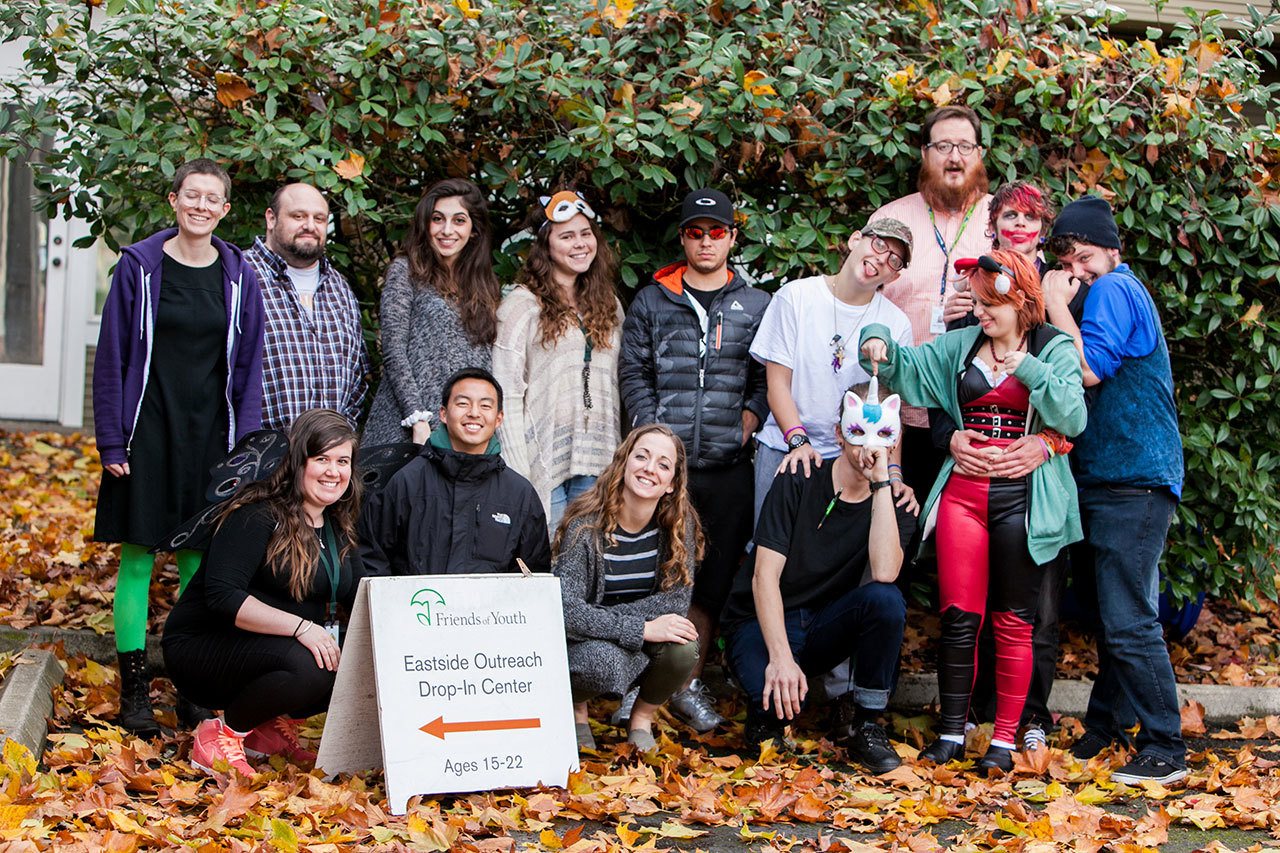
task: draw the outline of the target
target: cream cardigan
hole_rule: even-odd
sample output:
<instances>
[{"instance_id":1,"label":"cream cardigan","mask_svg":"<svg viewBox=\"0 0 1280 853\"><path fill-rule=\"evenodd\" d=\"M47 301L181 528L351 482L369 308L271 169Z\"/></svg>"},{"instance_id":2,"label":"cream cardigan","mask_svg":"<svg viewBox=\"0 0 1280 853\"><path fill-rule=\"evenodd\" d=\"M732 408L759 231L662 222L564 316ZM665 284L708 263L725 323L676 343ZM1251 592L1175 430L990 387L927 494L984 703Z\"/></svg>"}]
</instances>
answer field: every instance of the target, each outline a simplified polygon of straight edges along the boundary
<instances>
[{"instance_id":1,"label":"cream cardigan","mask_svg":"<svg viewBox=\"0 0 1280 853\"><path fill-rule=\"evenodd\" d=\"M582 475L598 476L611 460L620 440L620 401L617 366L621 342L622 306L617 302L617 322L606 349L597 343L592 351L589 382L592 409L585 408L583 389L585 336L575 323L549 348L540 344L540 307L537 299L525 286L517 286L502 300L497 313L497 336L493 349L493 371L504 392L504 420L498 432L502 456L507 465L531 481L550 517L550 492L571 477Z\"/></svg>"}]
</instances>

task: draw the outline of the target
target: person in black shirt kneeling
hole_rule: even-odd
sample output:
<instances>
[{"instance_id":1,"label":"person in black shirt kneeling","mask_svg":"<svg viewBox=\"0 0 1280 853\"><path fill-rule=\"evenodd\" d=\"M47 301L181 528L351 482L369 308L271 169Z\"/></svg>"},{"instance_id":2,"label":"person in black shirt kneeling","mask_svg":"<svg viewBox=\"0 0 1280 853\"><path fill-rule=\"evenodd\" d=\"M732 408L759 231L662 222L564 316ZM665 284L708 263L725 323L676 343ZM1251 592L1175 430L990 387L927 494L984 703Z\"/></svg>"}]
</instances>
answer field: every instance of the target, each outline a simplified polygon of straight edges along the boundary
<instances>
[{"instance_id":1,"label":"person in black shirt kneeling","mask_svg":"<svg viewBox=\"0 0 1280 853\"><path fill-rule=\"evenodd\" d=\"M894 394L881 403L874 377L870 386L854 386L843 396L838 433L841 453L831 465L815 469L811 475L779 473L763 504L747 569L739 573L724 613L730 666L749 699L745 738L751 745L773 738L780 743L784 725L801 711L808 691L807 677L826 672L846 658L854 662L854 698L857 709L850 749L852 756L877 775L894 769L902 763L876 719L887 707L903 635L906 603L894 583L903 564L904 551L917 526L912 512L896 506L889 484L888 455L900 437L900 399Z\"/></svg>"}]
</instances>

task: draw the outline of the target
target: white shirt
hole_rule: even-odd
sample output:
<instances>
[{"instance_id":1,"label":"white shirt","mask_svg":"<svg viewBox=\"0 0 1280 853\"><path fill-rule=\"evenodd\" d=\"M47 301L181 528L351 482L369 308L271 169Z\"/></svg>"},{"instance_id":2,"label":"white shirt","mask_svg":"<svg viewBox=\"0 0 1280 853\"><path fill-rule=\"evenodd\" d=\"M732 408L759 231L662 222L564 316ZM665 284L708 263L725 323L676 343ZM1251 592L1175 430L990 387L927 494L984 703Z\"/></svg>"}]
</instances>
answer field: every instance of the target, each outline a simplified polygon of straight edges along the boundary
<instances>
[{"instance_id":1,"label":"white shirt","mask_svg":"<svg viewBox=\"0 0 1280 853\"><path fill-rule=\"evenodd\" d=\"M776 293L764 315L749 352L759 361L776 363L792 369L791 393L810 441L823 458L833 457L840 452L834 436L842 396L850 386L869 381L870 376L860 365L858 343L862 328L875 322L888 327L895 342L908 347L913 343L912 325L906 314L878 292L866 306L850 306L836 299L822 275L788 282ZM784 453L788 448L772 412L757 437L764 445ZM838 346L832 339L839 334L844 354L838 371L833 365Z\"/></svg>"},{"instance_id":2,"label":"white shirt","mask_svg":"<svg viewBox=\"0 0 1280 853\"><path fill-rule=\"evenodd\" d=\"M315 293L318 289L320 278L320 265L318 261L309 268L298 268L291 265L287 266L287 273L297 292L300 302L309 315L313 308Z\"/></svg>"}]
</instances>

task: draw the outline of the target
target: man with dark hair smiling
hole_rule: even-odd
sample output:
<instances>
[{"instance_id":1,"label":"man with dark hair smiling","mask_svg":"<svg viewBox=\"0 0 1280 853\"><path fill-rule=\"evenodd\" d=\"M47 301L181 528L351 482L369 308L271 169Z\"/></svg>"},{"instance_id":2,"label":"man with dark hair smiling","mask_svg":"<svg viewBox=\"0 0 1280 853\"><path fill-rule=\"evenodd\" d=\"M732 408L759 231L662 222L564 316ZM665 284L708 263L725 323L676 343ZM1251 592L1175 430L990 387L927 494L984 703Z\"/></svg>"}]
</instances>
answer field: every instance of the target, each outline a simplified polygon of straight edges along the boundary
<instances>
[{"instance_id":1,"label":"man with dark hair smiling","mask_svg":"<svg viewBox=\"0 0 1280 853\"><path fill-rule=\"evenodd\" d=\"M1109 204L1102 198L1087 195L1065 206L1054 225L1049 247L1063 269L1046 272L1043 281L1049 321L1073 337L1082 362L1085 386L1093 388L1087 428L1075 441L1073 454L1086 549L1092 560L1103 632L1098 640L1099 667L1084 722L1086 731L1071 751L1081 761L1095 757L1114 741L1123 741L1135 715L1139 723L1136 757L1111 775L1113 782L1173 784L1187 776L1175 677L1158 620L1159 563L1183 484L1183 457L1169 356L1154 299L1122 260L1119 233ZM1079 326L1068 308L1072 277L1090 286Z\"/></svg>"},{"instance_id":2,"label":"man with dark hair smiling","mask_svg":"<svg viewBox=\"0 0 1280 853\"><path fill-rule=\"evenodd\" d=\"M550 547L543 504L530 482L504 464L494 433L502 420L503 392L492 374L482 368L466 368L453 374L443 386L440 421L418 456L393 475L384 489L368 498L361 521L361 555L368 572L385 575L508 572L518 571L518 557L534 572L550 571Z\"/></svg>"},{"instance_id":3,"label":"man with dark hair smiling","mask_svg":"<svg viewBox=\"0 0 1280 853\"><path fill-rule=\"evenodd\" d=\"M884 288L884 296L904 311L911 322L914 344L924 344L946 330L942 309L949 289L953 291L951 263L958 258L978 257L991 247L985 225L988 220L989 184L984 162L980 119L968 106L948 106L932 111L924 120L921 135L921 160L917 192L888 203L875 212L870 219L889 217L905 223L912 233L914 248L911 266ZM923 409L908 406L903 412L903 471L905 482L921 494L928 494L946 454L946 448L935 448L929 428L929 414Z\"/></svg>"}]
</instances>

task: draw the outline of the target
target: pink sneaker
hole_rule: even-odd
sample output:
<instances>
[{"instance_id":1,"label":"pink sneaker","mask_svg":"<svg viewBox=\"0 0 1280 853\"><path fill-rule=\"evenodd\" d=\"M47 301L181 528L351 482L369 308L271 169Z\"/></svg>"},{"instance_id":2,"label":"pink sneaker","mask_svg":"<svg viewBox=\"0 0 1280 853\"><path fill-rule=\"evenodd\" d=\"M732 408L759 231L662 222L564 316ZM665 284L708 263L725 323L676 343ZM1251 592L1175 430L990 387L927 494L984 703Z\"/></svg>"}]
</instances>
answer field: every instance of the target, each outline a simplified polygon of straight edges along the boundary
<instances>
[{"instance_id":1,"label":"pink sneaker","mask_svg":"<svg viewBox=\"0 0 1280 853\"><path fill-rule=\"evenodd\" d=\"M253 777L256 772L247 761L243 747L244 738L225 725L221 718L216 717L200 723L195 729L191 754L191 762L193 766L212 775L217 775L225 771L217 769L217 765L221 764L238 771L246 777Z\"/></svg>"},{"instance_id":2,"label":"pink sneaker","mask_svg":"<svg viewBox=\"0 0 1280 853\"><path fill-rule=\"evenodd\" d=\"M297 722L281 715L254 728L246 737L244 743L245 751L254 757L263 758L272 755L282 755L296 764L314 764L318 754L302 746L298 738Z\"/></svg>"}]
</instances>

